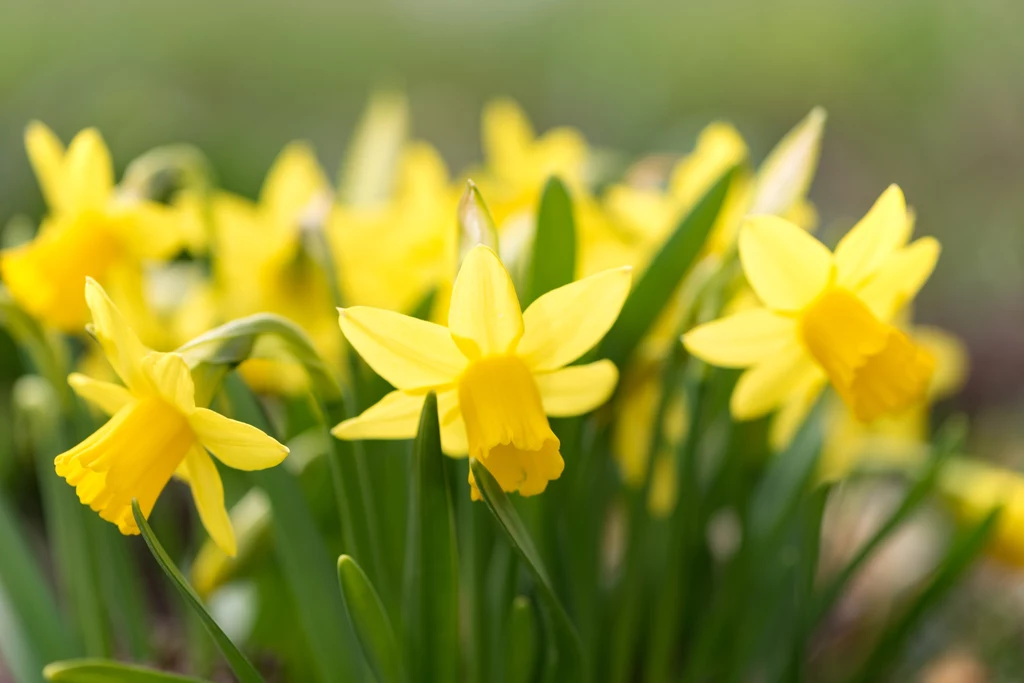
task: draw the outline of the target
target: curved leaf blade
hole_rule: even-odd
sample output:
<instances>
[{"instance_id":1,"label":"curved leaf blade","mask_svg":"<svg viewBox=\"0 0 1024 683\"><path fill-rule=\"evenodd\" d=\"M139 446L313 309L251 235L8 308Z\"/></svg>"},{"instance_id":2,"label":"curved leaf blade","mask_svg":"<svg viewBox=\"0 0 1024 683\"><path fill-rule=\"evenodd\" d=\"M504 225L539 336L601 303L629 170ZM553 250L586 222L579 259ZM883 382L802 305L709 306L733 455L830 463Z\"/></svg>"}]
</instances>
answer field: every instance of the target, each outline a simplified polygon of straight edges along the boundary
<instances>
[{"instance_id":1,"label":"curved leaf blade","mask_svg":"<svg viewBox=\"0 0 1024 683\"><path fill-rule=\"evenodd\" d=\"M458 609L458 566L451 495L445 460L441 447L436 393L430 392L422 409L418 433L413 446L413 468L406 555L405 596L406 641L409 654L410 670L418 682L445 683L457 680L459 664Z\"/></svg>"},{"instance_id":2,"label":"curved leaf blade","mask_svg":"<svg viewBox=\"0 0 1024 683\"><path fill-rule=\"evenodd\" d=\"M735 167L722 175L687 215L683 217L673 233L666 241L641 277L637 280L616 321L599 348L599 356L611 359L619 368L636 347L669 301L678 285L696 260L722 208L736 171Z\"/></svg>"},{"instance_id":3,"label":"curved leaf blade","mask_svg":"<svg viewBox=\"0 0 1024 683\"><path fill-rule=\"evenodd\" d=\"M382 602L366 575L355 561L347 555L342 555L338 561L337 569L341 591L348 614L360 645L378 683L403 683L405 679L404 667L394 633Z\"/></svg>"},{"instance_id":4,"label":"curved leaf blade","mask_svg":"<svg viewBox=\"0 0 1024 683\"><path fill-rule=\"evenodd\" d=\"M140 509L137 501L133 500L132 507L134 517L142 535L154 558L188 604L196 613L224 656L241 683L265 683L258 672L248 659L227 636L206 609L199 597L168 555L156 537Z\"/></svg>"},{"instance_id":5,"label":"curved leaf blade","mask_svg":"<svg viewBox=\"0 0 1024 683\"><path fill-rule=\"evenodd\" d=\"M508 540L532 575L539 588L544 604L546 617L554 631L557 641L554 681L589 681L589 674L579 634L553 589L553 585L529 534L508 497L493 477L479 461L472 459L470 466L482 498Z\"/></svg>"},{"instance_id":6,"label":"curved leaf blade","mask_svg":"<svg viewBox=\"0 0 1024 683\"><path fill-rule=\"evenodd\" d=\"M524 308L547 292L572 282L575 276L576 264L576 231L571 198L563 182L558 177L551 177L545 185L538 209L536 230L522 304Z\"/></svg>"},{"instance_id":7,"label":"curved leaf blade","mask_svg":"<svg viewBox=\"0 0 1024 683\"><path fill-rule=\"evenodd\" d=\"M149 668L101 659L77 659L50 663L43 670L43 675L47 680L56 683L206 683L200 679L168 673Z\"/></svg>"}]
</instances>

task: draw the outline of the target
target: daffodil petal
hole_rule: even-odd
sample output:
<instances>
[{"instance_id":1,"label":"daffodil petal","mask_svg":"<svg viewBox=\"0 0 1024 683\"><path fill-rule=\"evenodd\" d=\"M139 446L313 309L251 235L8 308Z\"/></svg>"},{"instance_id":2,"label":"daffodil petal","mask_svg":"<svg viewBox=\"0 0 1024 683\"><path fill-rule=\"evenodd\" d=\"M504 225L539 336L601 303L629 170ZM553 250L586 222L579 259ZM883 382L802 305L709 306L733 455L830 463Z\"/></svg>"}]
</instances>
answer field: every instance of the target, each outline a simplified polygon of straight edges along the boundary
<instances>
[{"instance_id":1,"label":"daffodil petal","mask_svg":"<svg viewBox=\"0 0 1024 683\"><path fill-rule=\"evenodd\" d=\"M777 452L785 449L792 441L797 432L803 424L808 414L827 383L827 378L825 374L820 372L806 374L801 385L793 386L790 394L772 420L769 429L769 442L772 448Z\"/></svg>"},{"instance_id":2,"label":"daffodil petal","mask_svg":"<svg viewBox=\"0 0 1024 683\"><path fill-rule=\"evenodd\" d=\"M535 376L545 413L554 417L564 417L580 415L591 411L607 402L614 390L618 380L618 370L610 360L602 360L590 364L566 367L560 370Z\"/></svg>"},{"instance_id":3,"label":"daffodil petal","mask_svg":"<svg viewBox=\"0 0 1024 683\"><path fill-rule=\"evenodd\" d=\"M873 313L881 319L888 321L916 296L933 272L941 250L938 241L931 237L923 237L890 255L873 276L860 287L857 294Z\"/></svg>"},{"instance_id":4,"label":"daffodil petal","mask_svg":"<svg viewBox=\"0 0 1024 683\"><path fill-rule=\"evenodd\" d=\"M739 252L746 278L762 302L771 309L782 311L796 311L810 303L831 281L833 270L832 257L828 249L815 238L791 222L772 216L758 216L747 220L740 231Z\"/></svg>"},{"instance_id":5,"label":"daffodil petal","mask_svg":"<svg viewBox=\"0 0 1024 683\"><path fill-rule=\"evenodd\" d=\"M100 134L95 128L89 128L78 133L69 145L64 160L64 175L66 208L73 208L77 210L100 209L110 200L114 188L113 166L109 151Z\"/></svg>"},{"instance_id":6,"label":"daffodil petal","mask_svg":"<svg viewBox=\"0 0 1024 683\"><path fill-rule=\"evenodd\" d=\"M467 360L453 341L451 335L443 326L385 310L366 307L353 307L342 310L340 314L341 329L350 343L374 371L398 389L410 390L447 384L452 382L466 366Z\"/></svg>"},{"instance_id":7,"label":"daffodil petal","mask_svg":"<svg viewBox=\"0 0 1024 683\"><path fill-rule=\"evenodd\" d=\"M777 314L765 308L758 308L743 311L697 327L684 335L683 342L689 352L707 363L721 367L744 368L761 362L784 350L787 346L796 342L796 321L792 318Z\"/></svg>"},{"instance_id":8,"label":"daffodil petal","mask_svg":"<svg viewBox=\"0 0 1024 683\"><path fill-rule=\"evenodd\" d=\"M236 539L229 515L225 505L222 480L215 464L205 450L197 445L191 448L179 468L178 474L189 484L200 519L209 536L224 553L231 557L235 557L237 550Z\"/></svg>"},{"instance_id":9,"label":"daffodil petal","mask_svg":"<svg viewBox=\"0 0 1024 683\"><path fill-rule=\"evenodd\" d=\"M424 394L411 395L401 391L392 391L375 404L359 415L345 420L332 429L332 434L337 438L346 440L365 439L410 439L416 435L421 412L425 398Z\"/></svg>"},{"instance_id":10,"label":"daffodil petal","mask_svg":"<svg viewBox=\"0 0 1024 683\"><path fill-rule=\"evenodd\" d=\"M93 318L92 329L104 352L116 372L129 389L142 390L148 386L142 367L142 361L150 351L141 342L101 286L91 278L86 278L85 297Z\"/></svg>"},{"instance_id":11,"label":"daffodil petal","mask_svg":"<svg viewBox=\"0 0 1024 683\"><path fill-rule=\"evenodd\" d=\"M260 194L260 204L274 221L287 224L299 221L303 214L317 195L328 191L330 185L311 146L303 142L292 142L286 146L278 156L269 170Z\"/></svg>"},{"instance_id":12,"label":"daffodil petal","mask_svg":"<svg viewBox=\"0 0 1024 683\"><path fill-rule=\"evenodd\" d=\"M448 319L448 326L452 338L465 355L471 358L503 354L512 349L523 334L524 325L520 305L510 276L494 251L484 245L478 245L471 250L463 262L453 288Z\"/></svg>"},{"instance_id":13,"label":"daffodil petal","mask_svg":"<svg viewBox=\"0 0 1024 683\"><path fill-rule=\"evenodd\" d=\"M784 215L805 198L814 175L820 153L820 146L826 115L825 110L817 106L781 140L765 159L758 170L750 214Z\"/></svg>"},{"instance_id":14,"label":"daffodil petal","mask_svg":"<svg viewBox=\"0 0 1024 683\"><path fill-rule=\"evenodd\" d=\"M465 422L456 404L456 409L445 419L440 423L442 451L449 457L460 458L468 456L469 448Z\"/></svg>"},{"instance_id":15,"label":"daffodil petal","mask_svg":"<svg viewBox=\"0 0 1024 683\"><path fill-rule=\"evenodd\" d=\"M25 131L25 143L28 156L46 202L51 209L59 211L62 204L62 195L64 146L50 128L38 121L32 121Z\"/></svg>"},{"instance_id":16,"label":"daffodil petal","mask_svg":"<svg viewBox=\"0 0 1024 683\"><path fill-rule=\"evenodd\" d=\"M897 185L891 185L878 199L869 211L839 242L834 253L837 283L846 288L856 288L874 273L891 254L907 242L912 226L908 216L903 193Z\"/></svg>"},{"instance_id":17,"label":"daffodil petal","mask_svg":"<svg viewBox=\"0 0 1024 683\"><path fill-rule=\"evenodd\" d=\"M630 290L631 268L628 266L604 271L541 295L523 314L524 331L515 351L534 372L550 371L564 366L580 357L599 342L615 322Z\"/></svg>"},{"instance_id":18,"label":"daffodil petal","mask_svg":"<svg viewBox=\"0 0 1024 683\"><path fill-rule=\"evenodd\" d=\"M192 412L195 408L195 388L189 369L183 357L175 353L165 353L151 352L143 359L142 364L143 371L157 395L186 414Z\"/></svg>"},{"instance_id":19,"label":"daffodil petal","mask_svg":"<svg viewBox=\"0 0 1024 683\"><path fill-rule=\"evenodd\" d=\"M79 373L73 373L68 376L68 383L77 395L98 408L107 415L112 415L134 400L133 396L124 386L94 379Z\"/></svg>"},{"instance_id":20,"label":"daffodil petal","mask_svg":"<svg viewBox=\"0 0 1024 683\"><path fill-rule=\"evenodd\" d=\"M932 327L915 327L911 333L912 339L926 350L935 360L935 369L929 389L929 396L934 399L948 396L963 386L967 376L969 362L967 350L962 341L945 331Z\"/></svg>"},{"instance_id":21,"label":"daffodil petal","mask_svg":"<svg viewBox=\"0 0 1024 683\"><path fill-rule=\"evenodd\" d=\"M288 448L260 430L248 424L233 420L206 408L198 408L186 418L200 443L218 459L226 465L235 469L246 471L262 470L280 464L288 453Z\"/></svg>"},{"instance_id":22,"label":"daffodil petal","mask_svg":"<svg viewBox=\"0 0 1024 683\"><path fill-rule=\"evenodd\" d=\"M737 420L748 420L760 417L779 407L787 398L795 386L799 385L805 376L820 371L805 351L799 347L795 346L745 371L741 376L733 392L730 405L732 414Z\"/></svg>"}]
</instances>

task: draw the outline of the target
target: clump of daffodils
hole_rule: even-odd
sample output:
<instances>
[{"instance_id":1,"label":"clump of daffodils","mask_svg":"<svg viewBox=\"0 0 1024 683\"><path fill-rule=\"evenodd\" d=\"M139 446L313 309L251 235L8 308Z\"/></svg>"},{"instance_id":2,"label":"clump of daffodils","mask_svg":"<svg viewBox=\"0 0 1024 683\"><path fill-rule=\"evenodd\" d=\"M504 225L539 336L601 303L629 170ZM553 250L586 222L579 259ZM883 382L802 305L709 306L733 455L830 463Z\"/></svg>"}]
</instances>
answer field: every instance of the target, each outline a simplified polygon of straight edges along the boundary
<instances>
[{"instance_id":1,"label":"clump of daffodils","mask_svg":"<svg viewBox=\"0 0 1024 683\"><path fill-rule=\"evenodd\" d=\"M1024 479L933 441L932 408L963 385L968 364L965 347L949 333L913 323L912 304L936 267L941 247L933 236L913 237L916 216L894 184L832 248L815 237L820 211L809 199L822 144L826 114L813 109L759 161L735 126L713 121L685 154L653 154L619 172L573 128L537 133L518 104L498 99L483 112L483 159L462 173L451 170L432 144L409 138L407 101L390 92L373 98L337 180L331 179L310 143L295 141L280 151L255 200L217 189L197 149L160 148L133 165L118 184L109 150L93 128L78 133L67 147L41 122L28 125L25 146L47 205L34 238L0 251L0 318L53 389L53 416L39 400L20 407L26 425L57 424L60 439L33 431L27 442L39 450L47 527L86 530L96 515L124 535L143 534L162 567L190 600L241 681L260 679L242 650L265 648L281 661L288 680L363 680L368 666L378 681L452 680L467 661L480 681L502 670L588 683L599 670L616 680L741 680L810 664L811 635L841 591L823 591L813 582L826 497L854 477L899 478L911 509L932 492L950 510L949 527L967 529L966 549L1024 566L1019 498ZM235 580L258 595L243 598L271 635L234 647L148 527L159 497L188 490L205 536L187 554L198 593L214 601ZM56 562L112 573L109 547L74 543L55 551ZM80 623L89 619L88 578L67 581ZM970 554L954 543L943 577ZM49 667L47 676L80 666L114 666L103 661ZM69 484L83 506L62 507ZM889 665L885 648L864 669Z\"/></svg>"}]
</instances>

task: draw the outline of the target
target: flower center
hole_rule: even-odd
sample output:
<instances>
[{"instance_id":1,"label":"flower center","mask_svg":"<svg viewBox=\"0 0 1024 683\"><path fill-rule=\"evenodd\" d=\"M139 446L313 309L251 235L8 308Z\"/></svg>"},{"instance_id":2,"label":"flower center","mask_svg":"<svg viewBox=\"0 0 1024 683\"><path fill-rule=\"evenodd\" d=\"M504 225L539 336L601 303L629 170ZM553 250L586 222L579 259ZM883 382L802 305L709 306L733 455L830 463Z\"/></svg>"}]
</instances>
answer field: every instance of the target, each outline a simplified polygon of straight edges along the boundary
<instances>
[{"instance_id":1,"label":"flower center","mask_svg":"<svg viewBox=\"0 0 1024 683\"><path fill-rule=\"evenodd\" d=\"M869 422L883 415L909 408L923 399L934 369L934 359L899 329L879 320L857 296L842 288L830 287L803 312L800 322L800 333L806 348L827 373L834 387L859 420Z\"/></svg>"},{"instance_id":2,"label":"flower center","mask_svg":"<svg viewBox=\"0 0 1024 683\"><path fill-rule=\"evenodd\" d=\"M159 398L146 398L123 408L95 433L76 447L57 457L55 463L57 473L74 486L82 503L87 504L104 519L117 525L123 534L139 533L131 509L132 498L137 499L144 515L148 516L161 492L197 439L183 414Z\"/></svg>"},{"instance_id":3,"label":"flower center","mask_svg":"<svg viewBox=\"0 0 1024 683\"><path fill-rule=\"evenodd\" d=\"M459 403L466 426L469 454L484 464L505 491L516 491L525 496L537 494L545 490L548 482L559 477L564 466L559 450L559 441L551 429L543 409L539 390L528 368L522 360L513 356L498 356L480 359L470 364L459 379L458 386ZM470 480L475 498L480 498L471 475Z\"/></svg>"}]
</instances>

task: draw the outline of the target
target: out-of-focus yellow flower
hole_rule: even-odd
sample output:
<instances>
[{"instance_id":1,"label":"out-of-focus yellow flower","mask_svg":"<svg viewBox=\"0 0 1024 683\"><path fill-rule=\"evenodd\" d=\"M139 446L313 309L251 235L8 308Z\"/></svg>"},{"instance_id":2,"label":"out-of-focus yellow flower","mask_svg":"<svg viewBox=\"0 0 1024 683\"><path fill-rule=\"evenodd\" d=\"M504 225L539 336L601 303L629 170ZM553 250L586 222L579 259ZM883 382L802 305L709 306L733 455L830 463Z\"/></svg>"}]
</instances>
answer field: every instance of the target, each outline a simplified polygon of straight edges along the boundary
<instances>
[{"instance_id":1,"label":"out-of-focus yellow flower","mask_svg":"<svg viewBox=\"0 0 1024 683\"><path fill-rule=\"evenodd\" d=\"M183 246L174 210L162 205L134 197L118 195L114 183L113 166L108 149L98 131L90 128L79 132L66 150L51 130L41 123L33 122L26 131L26 148L49 209L37 235L30 243L0 253L0 275L18 304L38 319L62 331L71 332L80 330L88 319L88 311L82 293L85 277L90 276L119 292L138 288L142 261L166 259Z\"/></svg>"},{"instance_id":2,"label":"out-of-focus yellow flower","mask_svg":"<svg viewBox=\"0 0 1024 683\"><path fill-rule=\"evenodd\" d=\"M819 464L819 477L825 480L838 480L863 463L912 465L920 462L927 450L929 405L950 395L962 386L967 374L967 354L961 342L951 335L936 328L916 327L910 331L910 337L935 360L935 367L925 400L897 414L880 418L869 425L857 420L843 404L835 401L826 415L825 442Z\"/></svg>"},{"instance_id":3,"label":"out-of-focus yellow flower","mask_svg":"<svg viewBox=\"0 0 1024 683\"><path fill-rule=\"evenodd\" d=\"M780 141L761 164L756 175L742 174L734 180L704 256L684 281L670 306L663 311L625 375L619 392L614 451L627 485L640 487L646 475L654 416L662 389L660 379L668 352L676 341L679 327L698 299L704 282L721 267L722 258L731 245L744 212L751 208L792 218L802 227L810 228L816 217L805 198L816 168L825 115L823 110L815 109ZM627 232L642 237L608 246L603 250L638 266L651 256L680 219L728 168L746 161L746 146L739 134L728 125L717 123L705 128L694 151L675 165L667 191L657 191L641 181L613 188L607 202L610 211L627 224ZM686 432L688 416L683 405L671 405L662 428L668 443L653 472L650 506L655 513L666 513L674 507L676 478L672 473L676 463L670 451ZM754 293L748 293L752 303L745 305L746 293L734 299L739 310L758 305ZM637 170L634 176L659 178L661 174ZM634 258L623 256L631 248Z\"/></svg>"},{"instance_id":4,"label":"out-of-focus yellow flower","mask_svg":"<svg viewBox=\"0 0 1024 683\"><path fill-rule=\"evenodd\" d=\"M605 402L613 390L619 373L609 360L565 368L601 340L617 317L631 284L629 267L607 271L557 289L540 297L522 313L512 282L494 251L479 245L466 256L453 289L447 327L383 310L363 307L343 309L340 325L350 343L376 372L397 388L361 415L341 423L332 432L341 439L404 439L414 437L426 392L437 391L443 451L452 456L469 454L485 465L505 491L517 491L524 496L540 494L564 469L558 441L546 417L584 414ZM479 496L471 477L474 497Z\"/></svg>"},{"instance_id":5,"label":"out-of-focus yellow flower","mask_svg":"<svg viewBox=\"0 0 1024 683\"><path fill-rule=\"evenodd\" d=\"M754 419L782 407L787 416L782 425L799 424L826 383L830 382L858 420L866 422L907 409L923 399L934 368L934 358L889 321L916 295L933 271L940 249L937 241L927 236L907 245L912 228L901 190L894 185L887 189L864 218L839 242L834 254L812 236L785 219L767 216L747 219L740 233L739 250L745 276L763 305L698 327L683 337L689 352L715 366L746 368L731 398L731 411L737 419Z\"/></svg>"},{"instance_id":6,"label":"out-of-focus yellow flower","mask_svg":"<svg viewBox=\"0 0 1024 683\"><path fill-rule=\"evenodd\" d=\"M214 272L223 318L230 319L262 312L277 313L298 324L307 332L322 356L336 363L341 353L341 340L334 322L332 284L324 270L309 251L309 244L303 238L304 230L320 230L329 212L331 189L311 147L302 143L292 143L281 152L268 173L257 203L225 192L212 198L211 209L215 230L215 250ZM281 391L303 385L301 379L304 375L298 365L271 358L272 373L262 372L268 363L259 361L242 365L243 376L258 390Z\"/></svg>"},{"instance_id":7,"label":"out-of-focus yellow flower","mask_svg":"<svg viewBox=\"0 0 1024 683\"><path fill-rule=\"evenodd\" d=\"M450 282L455 269L455 218L458 193L438 152L426 143L412 143L402 153L394 195L385 201L362 205L338 205L333 210L329 226L332 249L339 273L343 298L348 305L365 305L396 311L408 312L441 282Z\"/></svg>"},{"instance_id":8,"label":"out-of-focus yellow flower","mask_svg":"<svg viewBox=\"0 0 1024 683\"><path fill-rule=\"evenodd\" d=\"M1020 472L999 468L980 461L958 458L944 464L939 477L939 491L951 506L958 519L965 524L978 524L997 507L1002 509L987 551L998 560L1016 567L1024 567L1024 476Z\"/></svg>"},{"instance_id":9,"label":"out-of-focus yellow flower","mask_svg":"<svg viewBox=\"0 0 1024 683\"><path fill-rule=\"evenodd\" d=\"M675 165L665 189L642 185L619 184L609 189L605 201L607 209L614 219L644 245L640 257L645 261L651 257L671 233L682 215L687 213L728 169L746 161L748 154L747 146L741 136L731 125L714 122L703 130L692 153L684 157ZM709 236L705 250L710 253L722 254L734 240L736 228L749 202L750 188L750 174L746 173L735 179L728 198Z\"/></svg>"},{"instance_id":10,"label":"out-of-focus yellow flower","mask_svg":"<svg viewBox=\"0 0 1024 683\"><path fill-rule=\"evenodd\" d=\"M235 554L235 538L225 506L220 476L208 451L228 466L243 470L259 470L280 464L289 449L256 428L195 405L194 388L189 368L180 354L154 352L143 345L99 285L88 278L85 297L93 319L92 331L124 385L100 381L75 373L68 380L77 394L113 417L89 438L55 459L56 473L77 489L78 498L126 534L139 534L131 509L131 499L136 499L146 517L173 474L189 483L201 519L211 537L227 554Z\"/></svg>"},{"instance_id":11,"label":"out-of-focus yellow flower","mask_svg":"<svg viewBox=\"0 0 1024 683\"><path fill-rule=\"evenodd\" d=\"M565 127L553 129L538 137L530 122L518 104L508 99L498 99L488 104L484 110L482 120L482 142L486 165L480 175L474 174L473 179L480 185L499 230L503 230L507 221L524 211L531 214L536 210L544 185L553 176L557 176L571 189L578 190L584 186L588 154L587 144L579 130Z\"/></svg>"}]
</instances>

